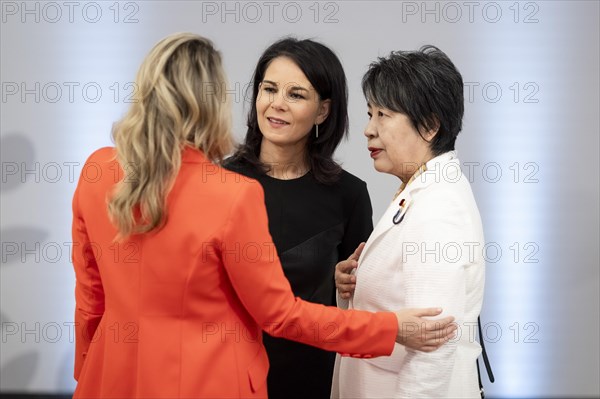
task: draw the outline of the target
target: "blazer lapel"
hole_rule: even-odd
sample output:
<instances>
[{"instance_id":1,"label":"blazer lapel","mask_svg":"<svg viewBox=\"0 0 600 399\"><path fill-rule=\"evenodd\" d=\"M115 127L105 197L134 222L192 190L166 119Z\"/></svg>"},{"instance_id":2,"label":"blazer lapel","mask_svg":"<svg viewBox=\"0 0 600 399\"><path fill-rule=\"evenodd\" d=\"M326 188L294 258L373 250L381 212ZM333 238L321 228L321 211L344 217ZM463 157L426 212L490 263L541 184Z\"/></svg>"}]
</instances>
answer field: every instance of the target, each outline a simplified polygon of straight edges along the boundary
<instances>
[{"instance_id":1,"label":"blazer lapel","mask_svg":"<svg viewBox=\"0 0 600 399\"><path fill-rule=\"evenodd\" d=\"M404 210L405 214L410 211L410 206L412 201L411 190L407 188L396 198L392 201L374 229L367 242L359 259L359 268L361 262L372 247L374 243L378 241L380 237L393 227L396 227L403 222L400 222L397 226L393 221L395 215L400 209L400 203L403 199L407 205L406 205Z\"/></svg>"},{"instance_id":2,"label":"blazer lapel","mask_svg":"<svg viewBox=\"0 0 600 399\"><path fill-rule=\"evenodd\" d=\"M410 213L410 208L412 204L414 193L430 185L440 178L454 178L455 173L460 173L460 165L457 160L455 151L450 151L434 158L427 163L427 170L420 175L410 184L403 191L388 207L386 211L371 234L359 259L359 268L361 262L381 236L393 227L401 227L402 221L396 225L392 220L400 208L400 202L404 199L406 204L405 209L405 215ZM446 170L446 165L453 161L457 167Z\"/></svg>"}]
</instances>

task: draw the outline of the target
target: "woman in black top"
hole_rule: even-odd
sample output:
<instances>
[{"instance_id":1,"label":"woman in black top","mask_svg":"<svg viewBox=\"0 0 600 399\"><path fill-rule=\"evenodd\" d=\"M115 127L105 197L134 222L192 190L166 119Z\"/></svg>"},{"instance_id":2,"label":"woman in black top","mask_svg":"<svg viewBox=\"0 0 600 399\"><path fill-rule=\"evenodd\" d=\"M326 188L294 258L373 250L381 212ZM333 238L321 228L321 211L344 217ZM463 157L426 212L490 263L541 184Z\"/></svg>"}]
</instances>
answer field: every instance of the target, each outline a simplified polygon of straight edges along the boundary
<instances>
[{"instance_id":1,"label":"woman in black top","mask_svg":"<svg viewBox=\"0 0 600 399\"><path fill-rule=\"evenodd\" d=\"M372 210L369 195L364 182L341 168L332 158L335 150L348 130L346 78L340 61L328 47L313 41L287 38L270 45L259 59L253 77L252 104L247 123L248 128L244 143L224 165L228 169L258 180L264 188L270 231L285 273L295 294L305 300L326 305L335 305L334 269L337 262L348 258L362 241L366 241L372 230ZM264 335L264 341L270 361L268 380L269 398L293 398L312 399L329 398L335 354L294 342ZM334 331L335 325L325 326L325 331Z\"/></svg>"}]
</instances>

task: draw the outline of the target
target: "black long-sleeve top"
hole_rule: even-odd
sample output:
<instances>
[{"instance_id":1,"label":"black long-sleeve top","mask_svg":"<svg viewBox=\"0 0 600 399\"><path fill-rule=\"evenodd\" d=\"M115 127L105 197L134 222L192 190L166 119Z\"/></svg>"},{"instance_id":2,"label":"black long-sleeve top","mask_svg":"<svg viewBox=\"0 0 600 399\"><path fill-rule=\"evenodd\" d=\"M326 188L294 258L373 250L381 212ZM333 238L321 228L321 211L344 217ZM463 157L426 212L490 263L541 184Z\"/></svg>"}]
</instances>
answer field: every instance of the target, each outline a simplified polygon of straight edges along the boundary
<instances>
[{"instance_id":1,"label":"black long-sleeve top","mask_svg":"<svg viewBox=\"0 0 600 399\"><path fill-rule=\"evenodd\" d=\"M229 160L225 162L225 168L258 180L264 189L266 207L269 220L269 229L284 271L295 295L305 300L326 305L335 305L334 270L338 261L348 258L360 243L367 240L373 228L371 203L365 182L344 170L336 183L329 185L319 183L310 172L299 178L288 180L277 179L258 172L243 160ZM335 354L302 344L270 336L265 333L263 339L271 363L267 382L270 399L288 399L293 398L312 399L329 398Z\"/></svg>"}]
</instances>

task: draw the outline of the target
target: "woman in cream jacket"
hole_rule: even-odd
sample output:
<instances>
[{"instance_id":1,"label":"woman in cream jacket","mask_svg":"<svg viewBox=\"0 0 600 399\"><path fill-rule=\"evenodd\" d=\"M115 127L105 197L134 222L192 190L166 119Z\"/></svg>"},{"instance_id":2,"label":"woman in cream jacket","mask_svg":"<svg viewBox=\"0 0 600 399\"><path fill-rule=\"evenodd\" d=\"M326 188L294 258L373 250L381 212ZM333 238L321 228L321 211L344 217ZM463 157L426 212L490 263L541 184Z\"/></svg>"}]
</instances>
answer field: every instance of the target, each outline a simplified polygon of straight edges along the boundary
<instances>
[{"instance_id":1,"label":"woman in cream jacket","mask_svg":"<svg viewBox=\"0 0 600 399\"><path fill-rule=\"evenodd\" d=\"M460 332L450 343L431 353L418 352L396 344L391 357L367 359L340 358L338 362L332 391L335 398L479 398L476 362L481 350L474 334L482 304L484 284L483 233L479 212L468 181L462 173L454 147L456 137L461 129L463 110L463 84L461 75L445 54L435 47L427 46L416 52L395 52L371 65L363 80L363 88L368 104L369 121L365 133L376 170L398 176L401 181L400 188L368 240L359 258L338 263L336 277L341 304L353 309L376 311L436 305L455 317ZM357 266L352 275L346 274Z\"/></svg>"}]
</instances>

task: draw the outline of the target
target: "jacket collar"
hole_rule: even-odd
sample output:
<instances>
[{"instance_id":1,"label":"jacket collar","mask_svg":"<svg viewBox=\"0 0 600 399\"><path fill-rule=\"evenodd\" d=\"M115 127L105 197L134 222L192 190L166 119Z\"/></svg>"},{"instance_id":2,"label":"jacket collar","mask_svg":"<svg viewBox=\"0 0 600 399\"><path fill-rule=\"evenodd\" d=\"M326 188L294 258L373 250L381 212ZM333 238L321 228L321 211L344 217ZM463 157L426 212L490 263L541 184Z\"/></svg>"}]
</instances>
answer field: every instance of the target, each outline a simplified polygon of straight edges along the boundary
<instances>
[{"instance_id":1,"label":"jacket collar","mask_svg":"<svg viewBox=\"0 0 600 399\"><path fill-rule=\"evenodd\" d=\"M368 240L359 260L359 266L361 261L368 252L374 242L376 242L383 234L396 225L393 220L395 215L400 209L400 203L404 200L404 212L409 214L410 208L413 204L413 197L416 192L442 179L447 179L451 181L457 181L461 173L459 161L455 151L450 151L435 157L426 163L426 170L419 175L409 184L404 189L390 204L379 221Z\"/></svg>"},{"instance_id":2,"label":"jacket collar","mask_svg":"<svg viewBox=\"0 0 600 399\"><path fill-rule=\"evenodd\" d=\"M422 173L410 184L403 190L410 193L428 186L443 179L454 181L458 179L461 173L460 167L456 153L456 151L449 151L433 158L426 163L426 170Z\"/></svg>"},{"instance_id":3,"label":"jacket collar","mask_svg":"<svg viewBox=\"0 0 600 399\"><path fill-rule=\"evenodd\" d=\"M185 145L182 151L182 163L200 163L211 162L205 155L202 151L189 145Z\"/></svg>"}]
</instances>

